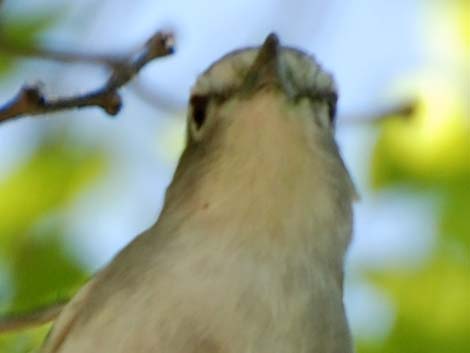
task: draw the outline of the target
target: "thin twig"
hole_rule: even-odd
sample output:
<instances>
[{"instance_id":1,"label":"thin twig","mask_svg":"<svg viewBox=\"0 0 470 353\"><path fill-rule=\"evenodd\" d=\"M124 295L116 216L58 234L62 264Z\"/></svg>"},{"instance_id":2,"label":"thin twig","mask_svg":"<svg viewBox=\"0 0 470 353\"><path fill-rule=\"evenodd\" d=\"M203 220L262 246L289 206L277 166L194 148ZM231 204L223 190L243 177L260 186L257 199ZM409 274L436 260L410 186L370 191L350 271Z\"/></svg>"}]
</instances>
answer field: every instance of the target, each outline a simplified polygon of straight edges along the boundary
<instances>
[{"instance_id":1,"label":"thin twig","mask_svg":"<svg viewBox=\"0 0 470 353\"><path fill-rule=\"evenodd\" d=\"M50 61L54 61L62 63L73 63L77 62L81 63L102 65L111 70L119 70L127 63L127 57L123 55L119 55L94 53L88 53L70 50L57 49L50 47L24 47L8 41L0 37L0 53L5 53L11 56L41 59ZM149 105L159 110L174 111L180 108L180 104L165 98L161 94L154 91L141 83L141 80L134 80L129 86L136 96Z\"/></svg>"},{"instance_id":2,"label":"thin twig","mask_svg":"<svg viewBox=\"0 0 470 353\"><path fill-rule=\"evenodd\" d=\"M119 88L127 83L149 62L154 59L168 55L173 53L173 48L174 40L171 34L160 32L156 32L146 43L142 50L136 54L130 56L118 65L113 67L110 77L103 86L94 91L79 95L63 98L46 98L42 93L38 86L24 86L16 96L9 102L0 108L0 122L27 115L36 115L64 110L66 109L96 106L101 107L108 115L115 115L120 111L122 104L122 100L118 92Z\"/></svg>"},{"instance_id":3,"label":"thin twig","mask_svg":"<svg viewBox=\"0 0 470 353\"><path fill-rule=\"evenodd\" d=\"M60 50L48 47L27 47L18 45L5 40L0 37L0 51L10 56L45 59L46 60L67 63L78 62L104 65L113 70L117 69L126 64L127 60L126 56L118 55L95 54L68 50L69 51Z\"/></svg>"},{"instance_id":4,"label":"thin twig","mask_svg":"<svg viewBox=\"0 0 470 353\"><path fill-rule=\"evenodd\" d=\"M56 319L65 305L65 301L60 303L56 303L51 305L34 311L26 314L16 315L11 315L3 317L0 317L0 334L13 331L26 329L42 325L50 322Z\"/></svg>"},{"instance_id":5,"label":"thin twig","mask_svg":"<svg viewBox=\"0 0 470 353\"><path fill-rule=\"evenodd\" d=\"M380 123L386 120L399 117L399 118L408 119L412 117L416 110L417 106L417 102L414 100L409 100L396 105L382 111L374 112L356 116L352 117L346 117L341 119L340 124L343 125L352 125L363 124Z\"/></svg>"}]
</instances>

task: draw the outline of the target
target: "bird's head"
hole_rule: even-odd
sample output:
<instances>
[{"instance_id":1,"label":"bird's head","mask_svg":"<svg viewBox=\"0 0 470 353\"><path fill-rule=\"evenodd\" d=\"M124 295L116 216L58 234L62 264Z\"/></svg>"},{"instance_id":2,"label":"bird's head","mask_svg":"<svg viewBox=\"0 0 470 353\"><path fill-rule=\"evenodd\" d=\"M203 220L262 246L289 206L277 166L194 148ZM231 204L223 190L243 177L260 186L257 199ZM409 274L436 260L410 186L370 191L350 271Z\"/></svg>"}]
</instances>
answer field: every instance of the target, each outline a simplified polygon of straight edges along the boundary
<instances>
[{"instance_id":1,"label":"bird's head","mask_svg":"<svg viewBox=\"0 0 470 353\"><path fill-rule=\"evenodd\" d=\"M266 100L266 96L271 96L272 100L281 102L284 107L291 110L297 107L307 105L311 107L311 122L326 130L332 130L336 111L337 92L332 76L321 68L314 58L299 50L281 46L278 37L274 34L270 34L261 47L241 49L228 54L210 66L198 79L191 92L189 115L189 137L194 140L203 139L206 130L215 125L224 123L211 120L222 120L237 108L233 105L242 105L259 100Z\"/></svg>"},{"instance_id":2,"label":"bird's head","mask_svg":"<svg viewBox=\"0 0 470 353\"><path fill-rule=\"evenodd\" d=\"M312 57L297 49L281 46L276 35L271 33L260 47L237 50L223 57L210 66L197 80L192 90L188 112L187 146L181 158L175 177L193 191L201 189L202 194L227 195L231 188L236 193L249 187L261 194L284 189L288 192L298 188L300 195L308 186L320 189L335 189L349 197L355 192L334 140L334 124L337 96L335 85L332 76L324 71Z\"/></svg>"}]
</instances>

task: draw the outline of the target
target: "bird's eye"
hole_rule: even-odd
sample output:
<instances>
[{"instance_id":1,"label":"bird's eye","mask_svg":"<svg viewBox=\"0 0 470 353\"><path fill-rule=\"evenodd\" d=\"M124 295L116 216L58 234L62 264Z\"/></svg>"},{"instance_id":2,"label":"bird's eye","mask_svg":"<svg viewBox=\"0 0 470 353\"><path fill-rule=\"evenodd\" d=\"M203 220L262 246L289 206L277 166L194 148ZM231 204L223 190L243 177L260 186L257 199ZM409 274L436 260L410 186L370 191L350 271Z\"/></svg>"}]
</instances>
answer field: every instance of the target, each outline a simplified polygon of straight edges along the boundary
<instances>
[{"instance_id":1,"label":"bird's eye","mask_svg":"<svg viewBox=\"0 0 470 353\"><path fill-rule=\"evenodd\" d=\"M327 96L328 114L329 112L330 123L333 124L335 120L337 107L337 101L338 97L336 93L332 93Z\"/></svg>"},{"instance_id":2,"label":"bird's eye","mask_svg":"<svg viewBox=\"0 0 470 353\"><path fill-rule=\"evenodd\" d=\"M197 128L201 128L205 121L206 120L207 110L209 100L207 96L203 95L193 95L190 99L190 103L192 111L191 110L192 118Z\"/></svg>"}]
</instances>

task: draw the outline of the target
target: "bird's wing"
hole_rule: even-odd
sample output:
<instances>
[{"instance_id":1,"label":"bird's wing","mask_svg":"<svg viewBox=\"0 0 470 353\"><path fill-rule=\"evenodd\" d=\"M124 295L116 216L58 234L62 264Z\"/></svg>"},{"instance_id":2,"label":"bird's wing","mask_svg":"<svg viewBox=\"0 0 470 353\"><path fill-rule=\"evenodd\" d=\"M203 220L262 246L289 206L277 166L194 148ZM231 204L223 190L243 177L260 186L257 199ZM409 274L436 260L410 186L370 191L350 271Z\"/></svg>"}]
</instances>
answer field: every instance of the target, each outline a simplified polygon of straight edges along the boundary
<instances>
[{"instance_id":1,"label":"bird's wing","mask_svg":"<svg viewBox=\"0 0 470 353\"><path fill-rule=\"evenodd\" d=\"M140 353L144 352L167 353L225 353L224 345L213 337L207 337L205 326L200 324L200 317L201 309L191 301L184 299L194 297L184 289L194 283L189 271L183 270L178 274L174 274L182 265L175 266L174 259L186 258L192 249L185 246L183 250L171 250L162 243L154 244L156 238L148 237L149 233L144 233L129 245L107 266L86 284L66 306L54 325L40 353ZM161 259L157 267L154 262L157 257ZM172 251L183 251L183 254L173 254Z\"/></svg>"},{"instance_id":2,"label":"bird's wing","mask_svg":"<svg viewBox=\"0 0 470 353\"><path fill-rule=\"evenodd\" d=\"M67 335L71 330L80 311L85 305L86 301L93 289L95 281L92 279L83 287L79 291L74 297L69 304L65 306L61 314L55 322L53 327L39 353L54 353L58 352Z\"/></svg>"}]
</instances>

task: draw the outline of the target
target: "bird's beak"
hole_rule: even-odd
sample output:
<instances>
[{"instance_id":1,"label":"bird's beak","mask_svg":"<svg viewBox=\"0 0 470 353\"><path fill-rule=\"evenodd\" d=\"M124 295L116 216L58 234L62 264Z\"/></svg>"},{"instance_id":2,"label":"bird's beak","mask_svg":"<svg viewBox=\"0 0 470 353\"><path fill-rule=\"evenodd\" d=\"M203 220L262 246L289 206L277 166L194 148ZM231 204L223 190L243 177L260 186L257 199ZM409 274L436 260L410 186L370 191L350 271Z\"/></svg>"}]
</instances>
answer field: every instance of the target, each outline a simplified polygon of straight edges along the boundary
<instances>
[{"instance_id":1,"label":"bird's beak","mask_svg":"<svg viewBox=\"0 0 470 353\"><path fill-rule=\"evenodd\" d=\"M271 33L266 39L260 48L256 57L253 63L247 72L242 85L242 91L246 93L252 93L261 87L270 85L279 87L279 88L283 89L284 84L282 76L282 64L280 60L280 47L279 40L276 34Z\"/></svg>"}]
</instances>

